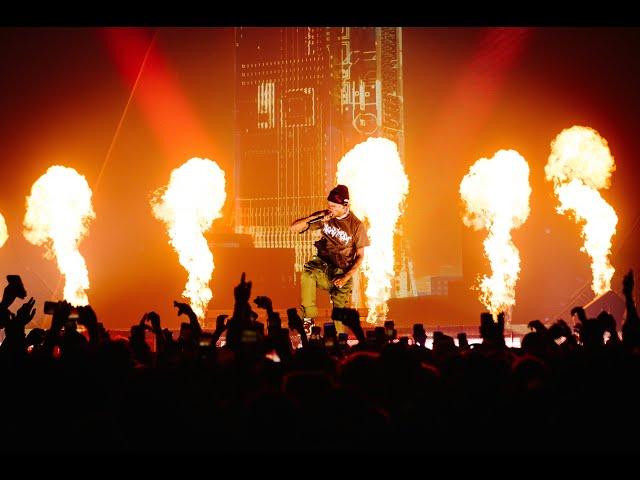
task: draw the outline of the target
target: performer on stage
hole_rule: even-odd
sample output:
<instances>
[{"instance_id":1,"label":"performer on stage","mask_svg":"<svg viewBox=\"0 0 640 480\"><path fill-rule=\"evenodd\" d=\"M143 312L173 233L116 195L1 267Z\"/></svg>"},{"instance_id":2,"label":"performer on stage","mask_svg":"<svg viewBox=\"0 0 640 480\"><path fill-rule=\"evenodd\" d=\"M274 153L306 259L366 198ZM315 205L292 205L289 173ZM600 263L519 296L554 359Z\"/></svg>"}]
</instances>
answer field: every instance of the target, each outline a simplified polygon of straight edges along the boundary
<instances>
[{"instance_id":1,"label":"performer on stage","mask_svg":"<svg viewBox=\"0 0 640 480\"><path fill-rule=\"evenodd\" d=\"M316 212L306 217L294 221L290 227L292 232L303 233L310 229L314 230L321 229L321 239L314 243L318 253L304 265L304 270L301 275L301 304L305 329L309 335L318 311L316 304L316 286L329 292L333 308L343 308L349 306L353 283L352 277L362 263L364 256L364 248L370 244L364 224L349 210L349 189L343 185L338 185L328 194L328 209ZM335 321L337 333L346 333L345 328L340 321Z\"/></svg>"}]
</instances>

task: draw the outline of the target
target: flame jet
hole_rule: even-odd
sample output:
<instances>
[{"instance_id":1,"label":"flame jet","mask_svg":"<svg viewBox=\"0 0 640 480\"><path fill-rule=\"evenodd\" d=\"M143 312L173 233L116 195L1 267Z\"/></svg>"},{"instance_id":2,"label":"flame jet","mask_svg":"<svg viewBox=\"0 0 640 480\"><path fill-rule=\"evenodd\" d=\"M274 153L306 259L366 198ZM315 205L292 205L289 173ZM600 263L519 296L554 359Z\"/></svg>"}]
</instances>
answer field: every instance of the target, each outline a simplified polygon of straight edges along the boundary
<instances>
[{"instance_id":1,"label":"flame jet","mask_svg":"<svg viewBox=\"0 0 640 480\"><path fill-rule=\"evenodd\" d=\"M0 249L5 244L8 239L8 231L4 217L1 213L0 216Z\"/></svg>"},{"instance_id":2,"label":"flame jet","mask_svg":"<svg viewBox=\"0 0 640 480\"><path fill-rule=\"evenodd\" d=\"M554 182L554 190L560 204L557 208L558 213L563 214L571 210L574 214L574 220L578 223L584 221L581 234L584 239L584 245L580 249L591 257L592 281L592 289L597 296L610 290L611 279L615 271L609 260L612 236L616 233L616 227L618 219L614 209L602 198L598 190L609 187L611 175L615 168L615 164L607 143L596 131L588 127L574 126L563 131L551 142L551 153L545 168L546 180Z\"/></svg>"},{"instance_id":3,"label":"flame jet","mask_svg":"<svg viewBox=\"0 0 640 480\"><path fill-rule=\"evenodd\" d=\"M86 291L90 285L85 261L78 249L79 243L87 233L89 224L95 217L92 205L92 192L85 177L72 168L56 165L51 167L32 186L30 195L26 200L27 207L23 225L25 238L34 245L42 245L46 246L45 259L56 258L59 270L65 278L63 298L74 306L85 306L89 303Z\"/></svg>"},{"instance_id":4,"label":"flame jet","mask_svg":"<svg viewBox=\"0 0 640 480\"><path fill-rule=\"evenodd\" d=\"M520 227L526 220L530 212L529 201L531 190L529 182L529 167L525 159L515 150L500 150L490 159L482 158L475 162L461 181L459 192L466 208L463 218L464 224L477 230L486 229L489 233L483 243L485 254L491 264L492 277L482 276L479 287L480 292L479 299L494 316L503 311L507 314L515 303L515 287L520 269L519 253L511 238L511 230Z\"/></svg>"},{"instance_id":5,"label":"flame jet","mask_svg":"<svg viewBox=\"0 0 640 480\"><path fill-rule=\"evenodd\" d=\"M212 297L212 292L208 285L214 269L213 255L203 234L210 229L213 221L222 216L221 210L226 200L224 171L215 162L208 159L192 158L171 172L169 184L157 190L151 201L153 216L166 224L170 243L178 254L180 264L188 271L188 278L182 295L190 300L190 304L199 319L203 321L207 306Z\"/></svg>"},{"instance_id":6,"label":"flame jet","mask_svg":"<svg viewBox=\"0 0 640 480\"><path fill-rule=\"evenodd\" d=\"M392 279L394 274L394 235L398 220L404 208L404 202L409 190L409 181L401 161L396 144L392 141L385 138L370 138L356 146L341 159L337 167L337 183L347 185L350 191L350 207L360 219L367 222L370 246L366 247L362 270L367 280L365 293L368 310L367 322L376 323L385 319L388 311L387 301L390 296Z\"/></svg>"}]
</instances>

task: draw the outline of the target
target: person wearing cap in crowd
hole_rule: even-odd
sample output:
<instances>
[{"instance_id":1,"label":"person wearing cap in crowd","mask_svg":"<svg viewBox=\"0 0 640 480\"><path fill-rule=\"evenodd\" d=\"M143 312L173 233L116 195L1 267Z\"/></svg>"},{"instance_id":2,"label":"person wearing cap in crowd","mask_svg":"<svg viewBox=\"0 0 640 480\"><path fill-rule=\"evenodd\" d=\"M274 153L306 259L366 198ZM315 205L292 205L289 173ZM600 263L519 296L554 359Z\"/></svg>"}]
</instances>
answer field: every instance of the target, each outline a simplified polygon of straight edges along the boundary
<instances>
[{"instance_id":1,"label":"person wearing cap in crowd","mask_svg":"<svg viewBox=\"0 0 640 480\"><path fill-rule=\"evenodd\" d=\"M320 230L321 238L314 243L317 253L304 266L304 270L301 275L301 305L305 330L309 336L318 312L316 304L316 288L320 288L329 292L333 308L344 308L349 306L353 283L352 278L364 259L364 248L370 244L365 225L349 209L349 189L344 185L338 185L327 195L328 209L315 212L308 216L294 221L289 228L293 233L303 233L309 230ZM335 320L337 333L347 333L341 322Z\"/></svg>"}]
</instances>

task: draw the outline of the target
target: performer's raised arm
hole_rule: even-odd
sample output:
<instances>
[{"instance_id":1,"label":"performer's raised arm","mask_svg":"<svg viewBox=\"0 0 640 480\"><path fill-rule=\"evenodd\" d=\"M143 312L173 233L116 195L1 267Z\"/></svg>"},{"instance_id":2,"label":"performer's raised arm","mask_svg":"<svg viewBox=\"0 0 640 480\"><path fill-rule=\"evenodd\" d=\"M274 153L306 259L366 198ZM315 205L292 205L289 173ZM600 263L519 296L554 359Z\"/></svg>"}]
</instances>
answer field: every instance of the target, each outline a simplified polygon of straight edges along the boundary
<instances>
[{"instance_id":1,"label":"performer's raised arm","mask_svg":"<svg viewBox=\"0 0 640 480\"><path fill-rule=\"evenodd\" d=\"M313 229L317 229L321 227L323 222L325 222L332 218L332 214L327 210L320 210L322 211L317 211L306 217L301 218L296 220L291 224L290 228L291 232L296 233L301 233L305 232L309 228Z\"/></svg>"}]
</instances>

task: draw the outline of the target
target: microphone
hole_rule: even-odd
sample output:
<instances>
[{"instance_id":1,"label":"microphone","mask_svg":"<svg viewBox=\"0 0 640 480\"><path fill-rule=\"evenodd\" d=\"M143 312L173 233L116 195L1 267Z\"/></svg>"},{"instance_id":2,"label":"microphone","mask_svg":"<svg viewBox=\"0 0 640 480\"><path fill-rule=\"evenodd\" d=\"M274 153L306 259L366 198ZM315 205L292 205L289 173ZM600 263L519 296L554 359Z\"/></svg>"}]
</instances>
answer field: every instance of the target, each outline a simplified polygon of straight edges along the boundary
<instances>
[{"instance_id":1,"label":"microphone","mask_svg":"<svg viewBox=\"0 0 640 480\"><path fill-rule=\"evenodd\" d=\"M330 213L328 210L325 210L321 212L320 216L317 217L312 219L307 222L309 225L320 222L324 219L324 217Z\"/></svg>"}]
</instances>

